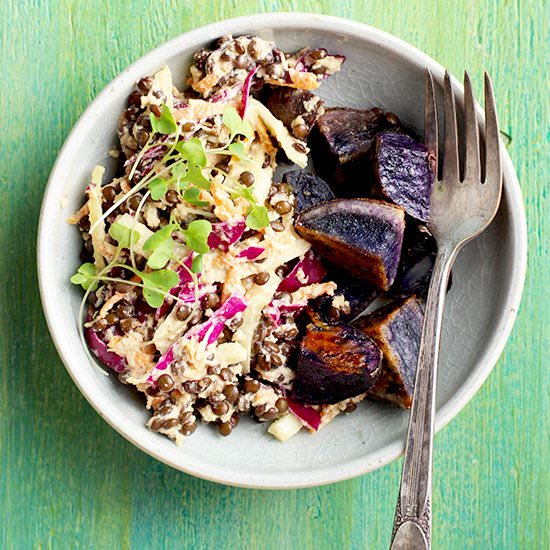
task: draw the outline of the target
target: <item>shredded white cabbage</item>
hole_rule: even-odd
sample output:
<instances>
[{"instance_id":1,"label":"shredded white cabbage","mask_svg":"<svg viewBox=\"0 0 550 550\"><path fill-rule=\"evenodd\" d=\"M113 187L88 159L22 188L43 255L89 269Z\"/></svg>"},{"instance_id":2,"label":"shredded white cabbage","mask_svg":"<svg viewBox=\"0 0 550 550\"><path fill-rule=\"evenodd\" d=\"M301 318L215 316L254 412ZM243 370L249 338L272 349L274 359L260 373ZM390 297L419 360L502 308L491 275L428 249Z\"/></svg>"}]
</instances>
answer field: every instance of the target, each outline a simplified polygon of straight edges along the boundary
<instances>
[{"instance_id":1,"label":"shredded white cabbage","mask_svg":"<svg viewBox=\"0 0 550 550\"><path fill-rule=\"evenodd\" d=\"M245 361L243 361L243 372L246 373L250 372L250 367L251 351L254 335L262 314L263 309L267 306L272 299L281 280L273 271L268 271L270 277L267 283L261 286L255 285L247 292L245 297L248 304L247 308L243 313L243 322L237 331L234 336L234 341L238 342L247 351L247 356Z\"/></svg>"},{"instance_id":2,"label":"shredded white cabbage","mask_svg":"<svg viewBox=\"0 0 550 550\"><path fill-rule=\"evenodd\" d=\"M308 161L307 154L308 150L305 144L292 136L282 122L273 115L265 105L253 98L249 98L245 119L255 127L257 117L261 120L270 132L277 140L287 156L290 160L302 168L306 166ZM298 151L295 147L304 148L304 152Z\"/></svg>"},{"instance_id":3,"label":"shredded white cabbage","mask_svg":"<svg viewBox=\"0 0 550 550\"><path fill-rule=\"evenodd\" d=\"M106 253L104 245L105 243L105 226L104 221L100 221L102 216L102 181L105 170L103 166L97 165L92 172L91 182L87 189L88 201L89 220L91 226L97 225L95 229L91 234L93 249L94 263L99 271L105 266L105 259Z\"/></svg>"},{"instance_id":4,"label":"shredded white cabbage","mask_svg":"<svg viewBox=\"0 0 550 550\"><path fill-rule=\"evenodd\" d=\"M302 429L303 425L299 419L291 413L289 413L273 422L268 429L267 431L283 443L298 433Z\"/></svg>"},{"instance_id":5,"label":"shredded white cabbage","mask_svg":"<svg viewBox=\"0 0 550 550\"><path fill-rule=\"evenodd\" d=\"M165 65L154 75L152 84L150 90L147 95L142 96L141 101L142 107L146 107L152 104L159 106L165 103L172 111L174 102L172 75L169 67Z\"/></svg>"},{"instance_id":6,"label":"shredded white cabbage","mask_svg":"<svg viewBox=\"0 0 550 550\"><path fill-rule=\"evenodd\" d=\"M217 345L215 353L215 360L222 366L226 366L245 362L247 359L247 351L239 342L228 342Z\"/></svg>"}]
</instances>

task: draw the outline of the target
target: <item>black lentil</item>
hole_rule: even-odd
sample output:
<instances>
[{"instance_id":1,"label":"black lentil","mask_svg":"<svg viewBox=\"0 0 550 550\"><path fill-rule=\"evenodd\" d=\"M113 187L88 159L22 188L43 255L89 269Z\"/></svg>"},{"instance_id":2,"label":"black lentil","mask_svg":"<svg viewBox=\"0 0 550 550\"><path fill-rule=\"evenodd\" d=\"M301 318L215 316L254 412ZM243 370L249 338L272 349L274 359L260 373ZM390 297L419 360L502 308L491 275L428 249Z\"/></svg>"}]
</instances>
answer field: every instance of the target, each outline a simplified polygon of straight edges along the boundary
<instances>
[{"instance_id":1,"label":"black lentil","mask_svg":"<svg viewBox=\"0 0 550 550\"><path fill-rule=\"evenodd\" d=\"M180 199L179 195L175 190L171 189L169 190L168 190L165 196L165 199L168 204L173 205L177 204L178 203Z\"/></svg>"},{"instance_id":2,"label":"black lentil","mask_svg":"<svg viewBox=\"0 0 550 550\"><path fill-rule=\"evenodd\" d=\"M297 152L302 153L306 153L306 149L304 145L302 143L296 142L297 143L293 143L293 147Z\"/></svg>"},{"instance_id":3,"label":"black lentil","mask_svg":"<svg viewBox=\"0 0 550 550\"><path fill-rule=\"evenodd\" d=\"M176 427L179 423L178 419L174 418L172 418L165 421L164 422L162 426L163 429L170 429Z\"/></svg>"},{"instance_id":4,"label":"black lentil","mask_svg":"<svg viewBox=\"0 0 550 550\"><path fill-rule=\"evenodd\" d=\"M190 306L186 305L178 305L176 311L176 315L177 319L181 321L185 321L189 316L190 315L192 310Z\"/></svg>"},{"instance_id":5,"label":"black lentil","mask_svg":"<svg viewBox=\"0 0 550 550\"><path fill-rule=\"evenodd\" d=\"M236 402L239 397L239 391L237 387L237 386L230 384L224 388L223 393L225 396L227 401L232 404Z\"/></svg>"},{"instance_id":6,"label":"black lentil","mask_svg":"<svg viewBox=\"0 0 550 550\"><path fill-rule=\"evenodd\" d=\"M188 422L184 424L183 424L180 430L180 431L184 436L188 436L192 434L196 430L197 426L197 422Z\"/></svg>"},{"instance_id":7,"label":"black lentil","mask_svg":"<svg viewBox=\"0 0 550 550\"><path fill-rule=\"evenodd\" d=\"M230 422L223 422L219 423L218 428L219 434L225 437L230 435L232 431L232 427Z\"/></svg>"},{"instance_id":8,"label":"black lentil","mask_svg":"<svg viewBox=\"0 0 550 550\"><path fill-rule=\"evenodd\" d=\"M158 378L157 382L159 387L162 391L168 391L172 389L174 385L174 382L172 378L169 374L163 374Z\"/></svg>"},{"instance_id":9,"label":"black lentil","mask_svg":"<svg viewBox=\"0 0 550 550\"><path fill-rule=\"evenodd\" d=\"M251 393L255 393L260 389L261 385L257 380L251 379L245 382L244 388L246 392Z\"/></svg>"},{"instance_id":10,"label":"black lentil","mask_svg":"<svg viewBox=\"0 0 550 550\"><path fill-rule=\"evenodd\" d=\"M116 195L116 191L113 186L108 185L110 186L107 186L103 187L102 192L103 198L109 202L113 201Z\"/></svg>"},{"instance_id":11,"label":"black lentil","mask_svg":"<svg viewBox=\"0 0 550 550\"><path fill-rule=\"evenodd\" d=\"M247 187L248 187L252 186L255 182L255 176L249 171L245 171L241 173L240 178L241 183Z\"/></svg>"},{"instance_id":12,"label":"black lentil","mask_svg":"<svg viewBox=\"0 0 550 550\"><path fill-rule=\"evenodd\" d=\"M261 286L265 284L269 281L270 276L268 272L259 272L253 276L253 280L256 285L260 285Z\"/></svg>"},{"instance_id":13,"label":"black lentil","mask_svg":"<svg viewBox=\"0 0 550 550\"><path fill-rule=\"evenodd\" d=\"M226 414L229 410L229 404L225 401L221 401L218 403L216 403L212 405L211 406L213 413L221 417L222 416Z\"/></svg>"}]
</instances>

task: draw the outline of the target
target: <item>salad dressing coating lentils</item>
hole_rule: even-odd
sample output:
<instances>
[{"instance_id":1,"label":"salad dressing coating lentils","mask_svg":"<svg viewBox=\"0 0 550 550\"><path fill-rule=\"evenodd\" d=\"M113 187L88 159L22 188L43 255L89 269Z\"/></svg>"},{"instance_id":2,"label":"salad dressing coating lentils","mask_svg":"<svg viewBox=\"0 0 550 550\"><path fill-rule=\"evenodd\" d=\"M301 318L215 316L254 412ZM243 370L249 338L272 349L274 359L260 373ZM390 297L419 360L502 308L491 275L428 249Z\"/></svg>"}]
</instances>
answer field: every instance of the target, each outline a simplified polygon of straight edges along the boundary
<instances>
[{"instance_id":1,"label":"salad dressing coating lentils","mask_svg":"<svg viewBox=\"0 0 550 550\"><path fill-rule=\"evenodd\" d=\"M393 328L392 337L406 340L393 348L392 338L384 339L384 353L361 327L348 324L380 292L359 279L346 278L322 257L327 255L323 240L348 238L334 219L331 228L308 227L316 236L312 239L298 222L303 213L315 219L315 207L330 205L331 201L316 201L315 181L328 190L326 182L304 170L308 162L308 137L315 158L321 120L330 111L313 92L327 78L338 71L345 58L320 48L285 54L275 44L253 36L224 36L211 48L195 52L185 91L175 87L168 66L139 81L118 121L119 150L109 152L121 161L116 178L104 182L104 169L97 165L85 190L85 204L68 220L79 227L84 242L81 266L71 280L85 290L81 308L83 339L99 361L144 394L146 406L151 412L148 427L180 443L195 431L199 422L215 424L220 435L231 435L243 413L270 424L269 432L284 441L304 427L315 432L341 412L352 412L384 372L384 383L377 384L375 398L403 405L411 388L400 383L410 379L416 341L407 342L407 323L419 322L391 309L392 318L401 320L395 328L377 316L377 338L382 339L384 327ZM375 235L382 224L400 249L405 225L403 207L388 204L388 212L371 215L367 230ZM374 149L368 146L354 162L356 171L362 161L363 196L371 196L368 171ZM356 261L369 254L373 270L385 265L384 255L370 239L371 250L359 250ZM274 180L274 168L282 162L298 166L298 176ZM366 131L372 141L381 130L403 132L395 115L373 133ZM362 238L349 222L351 245ZM296 383L310 399L306 403L295 390ZM298 214L297 204L307 204L309 208ZM362 299L357 299L358 289L368 289ZM381 173L391 178L391 167ZM382 205L380 200L360 199Z\"/></svg>"}]
</instances>

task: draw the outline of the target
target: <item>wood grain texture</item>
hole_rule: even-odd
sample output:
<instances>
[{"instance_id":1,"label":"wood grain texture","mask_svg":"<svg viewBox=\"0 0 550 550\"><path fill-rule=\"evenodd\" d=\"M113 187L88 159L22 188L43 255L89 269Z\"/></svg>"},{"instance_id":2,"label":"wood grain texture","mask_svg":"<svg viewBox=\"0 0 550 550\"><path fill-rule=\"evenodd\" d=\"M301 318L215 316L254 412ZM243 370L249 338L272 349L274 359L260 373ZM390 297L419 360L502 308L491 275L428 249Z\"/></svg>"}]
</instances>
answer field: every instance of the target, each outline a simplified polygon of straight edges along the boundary
<instances>
[{"instance_id":1,"label":"wood grain texture","mask_svg":"<svg viewBox=\"0 0 550 550\"><path fill-rule=\"evenodd\" d=\"M529 266L524 297L514 332L499 363L476 397L435 440L434 544L437 549L549 549L548 386L549 295L548 232L548 48L548 3L535 0L309 1L209 1L185 0L148 1L4 0L0 3L0 118L3 132L0 153L0 205L5 216L0 231L1 386L0 390L0 549L50 548L244 548L248 549L387 548L400 472L400 461L359 479L320 488L281 492L264 492L223 487L178 473L140 452L112 430L85 402L63 368L48 334L40 306L35 269L35 234L43 189L57 153L69 131L89 102L119 71L153 47L185 31L212 21L248 13L294 10L320 12L352 18L389 31L426 51L457 75L467 66L479 93L484 69L493 77L502 128L513 137L509 147L524 191L529 227Z\"/></svg>"}]
</instances>

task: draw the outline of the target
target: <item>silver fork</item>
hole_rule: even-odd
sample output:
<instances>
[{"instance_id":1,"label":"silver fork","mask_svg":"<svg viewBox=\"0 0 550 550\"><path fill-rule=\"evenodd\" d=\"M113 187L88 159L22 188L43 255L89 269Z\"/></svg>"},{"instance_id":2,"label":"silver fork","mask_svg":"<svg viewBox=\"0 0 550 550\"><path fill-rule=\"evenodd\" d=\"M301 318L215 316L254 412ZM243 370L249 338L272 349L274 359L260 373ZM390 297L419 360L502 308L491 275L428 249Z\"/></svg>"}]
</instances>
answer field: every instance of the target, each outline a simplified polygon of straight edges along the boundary
<instances>
[{"instance_id":1,"label":"silver fork","mask_svg":"<svg viewBox=\"0 0 550 550\"><path fill-rule=\"evenodd\" d=\"M445 129L442 167L434 184L431 200L431 218L429 226L437 242L438 249L427 299L402 475L392 534L391 550L423 550L431 548L431 489L436 377L443 311L449 275L458 252L466 243L480 234L492 222L500 203L502 183L498 124L490 78L485 73L485 144L484 167L481 162L479 130L470 78L466 72L464 76L464 136L463 147L459 147L455 102L449 75L446 71L444 81L444 109ZM425 143L434 152L436 172L438 164L438 139L437 112L432 75L427 70L425 94ZM459 149L464 151L462 176L459 165Z\"/></svg>"}]
</instances>

